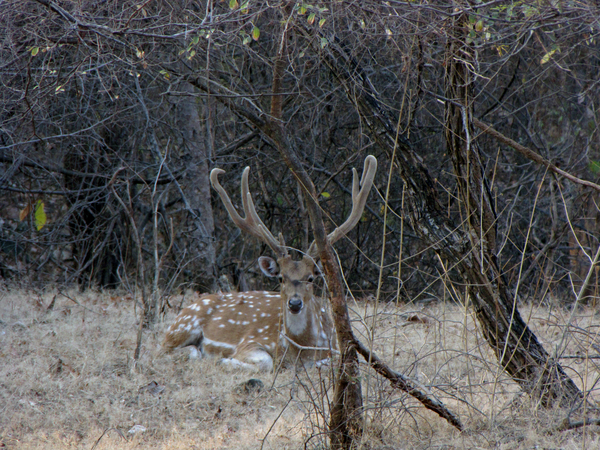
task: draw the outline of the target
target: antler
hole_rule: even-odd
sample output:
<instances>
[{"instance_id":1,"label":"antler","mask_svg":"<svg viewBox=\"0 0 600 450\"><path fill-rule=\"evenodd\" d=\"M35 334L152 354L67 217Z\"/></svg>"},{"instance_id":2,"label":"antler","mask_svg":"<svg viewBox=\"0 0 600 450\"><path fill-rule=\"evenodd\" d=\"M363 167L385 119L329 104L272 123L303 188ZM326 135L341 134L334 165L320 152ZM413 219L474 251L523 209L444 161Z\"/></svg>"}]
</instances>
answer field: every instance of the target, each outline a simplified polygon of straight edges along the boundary
<instances>
[{"instance_id":1,"label":"antler","mask_svg":"<svg viewBox=\"0 0 600 450\"><path fill-rule=\"evenodd\" d=\"M352 210L347 220L328 235L328 242L332 245L354 228L362 216L366 202L372 186L377 168L377 161L374 156L370 155L365 158L363 171L360 183L358 181L358 177L356 169L352 168L353 174L352 201L353 203ZM315 241L313 241L308 251L309 255L316 255Z\"/></svg>"},{"instance_id":2,"label":"antler","mask_svg":"<svg viewBox=\"0 0 600 450\"><path fill-rule=\"evenodd\" d=\"M286 256L288 252L281 234L279 236L279 240L275 238L262 221L256 211L249 188L248 178L250 167L246 167L243 172L241 186L241 195L244 213L246 217L242 218L233 205L226 191L220 184L218 180L218 175L226 172L218 168L213 169L210 174L210 180L213 187L219 195L231 219L241 230L250 234L258 238L267 244L279 257Z\"/></svg>"}]
</instances>

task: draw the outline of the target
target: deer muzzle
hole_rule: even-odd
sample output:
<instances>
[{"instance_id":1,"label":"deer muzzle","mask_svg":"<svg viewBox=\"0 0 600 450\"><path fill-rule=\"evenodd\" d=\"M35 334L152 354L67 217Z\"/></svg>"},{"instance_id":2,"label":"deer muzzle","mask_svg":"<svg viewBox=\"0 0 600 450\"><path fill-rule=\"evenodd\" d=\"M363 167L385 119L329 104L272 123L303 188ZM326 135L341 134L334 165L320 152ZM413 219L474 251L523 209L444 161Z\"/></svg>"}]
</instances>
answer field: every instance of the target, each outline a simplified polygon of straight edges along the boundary
<instances>
[{"instance_id":1,"label":"deer muzzle","mask_svg":"<svg viewBox=\"0 0 600 450\"><path fill-rule=\"evenodd\" d=\"M302 310L303 306L303 302L301 298L297 297L293 297L289 299L288 303L288 307L289 311L293 314L297 314Z\"/></svg>"}]
</instances>

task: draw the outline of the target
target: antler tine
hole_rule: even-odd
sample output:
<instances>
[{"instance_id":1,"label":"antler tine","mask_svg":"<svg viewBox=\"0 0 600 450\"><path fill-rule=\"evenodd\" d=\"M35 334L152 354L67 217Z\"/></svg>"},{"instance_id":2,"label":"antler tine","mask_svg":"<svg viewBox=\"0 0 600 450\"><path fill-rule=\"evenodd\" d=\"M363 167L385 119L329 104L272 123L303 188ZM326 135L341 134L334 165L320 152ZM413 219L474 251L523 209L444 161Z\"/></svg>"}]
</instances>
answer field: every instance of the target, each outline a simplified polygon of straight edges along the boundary
<instances>
[{"instance_id":1,"label":"antler tine","mask_svg":"<svg viewBox=\"0 0 600 450\"><path fill-rule=\"evenodd\" d=\"M268 245L279 257L288 254L282 238L281 242L276 239L264 224L258 215L255 208L249 189L248 177L250 168L246 167L242 173L241 194L242 202L245 218L241 217L233 205L226 191L220 184L218 180L218 175L226 172L222 169L216 168L211 171L210 178L213 187L219 195L232 221L243 231L260 239Z\"/></svg>"},{"instance_id":2,"label":"antler tine","mask_svg":"<svg viewBox=\"0 0 600 450\"><path fill-rule=\"evenodd\" d=\"M244 211L246 216L246 221L250 221L257 230L256 236L262 239L279 256L284 256L288 254L282 234L280 234L280 240L276 239L263 222L258 215L249 189L249 184L248 180L250 167L246 167L242 175L242 187L241 185Z\"/></svg>"},{"instance_id":3,"label":"antler tine","mask_svg":"<svg viewBox=\"0 0 600 450\"><path fill-rule=\"evenodd\" d=\"M368 155L365 160L360 183L358 181L358 177L356 169L352 168L353 174L352 199L352 210L349 216L343 224L338 227L328 235L328 242L332 245L354 228L362 216L366 202L372 186L377 168L377 161L374 156ZM316 252L314 240L309 249L308 253L314 256Z\"/></svg>"}]
</instances>

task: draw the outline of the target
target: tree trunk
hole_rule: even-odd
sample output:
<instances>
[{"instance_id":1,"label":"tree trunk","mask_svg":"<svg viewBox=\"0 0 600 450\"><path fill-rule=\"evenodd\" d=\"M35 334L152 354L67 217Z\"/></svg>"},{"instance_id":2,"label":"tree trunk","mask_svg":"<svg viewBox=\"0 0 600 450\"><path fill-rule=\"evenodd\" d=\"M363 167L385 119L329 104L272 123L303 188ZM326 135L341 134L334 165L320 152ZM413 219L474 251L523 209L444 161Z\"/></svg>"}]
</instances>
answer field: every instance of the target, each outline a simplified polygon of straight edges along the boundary
<instances>
[{"instance_id":1,"label":"tree trunk","mask_svg":"<svg viewBox=\"0 0 600 450\"><path fill-rule=\"evenodd\" d=\"M287 25L283 25L281 36L273 66L273 77L271 105L271 118L265 129L276 145L284 160L304 192L315 241L331 297L333 320L335 324L339 348L341 353L338 373L335 382L333 401L331 405L329 429L332 449L350 449L354 441L360 440L362 433L362 393L358 355L354 344L355 340L351 326L342 279L341 271L327 237L316 190L312 181L304 169L286 135L282 121L282 112L283 98L281 94L286 58ZM292 3L288 2L282 9L286 15L290 16Z\"/></svg>"},{"instance_id":2,"label":"tree trunk","mask_svg":"<svg viewBox=\"0 0 600 450\"><path fill-rule=\"evenodd\" d=\"M200 132L203 129L198 112L197 98L193 96L194 87L183 80L178 89L190 95L177 98L177 102L174 109L175 123L182 140L181 158L186 163L186 172L181 186L184 196L184 203L188 217L188 232L184 233L179 229L179 237L184 243L190 254L190 264L186 270L188 278L192 279L194 283L208 289L212 288L216 279L214 236L214 226L209 179L208 153L204 144L204 133Z\"/></svg>"},{"instance_id":3,"label":"tree trunk","mask_svg":"<svg viewBox=\"0 0 600 450\"><path fill-rule=\"evenodd\" d=\"M354 441L359 440L362 434L362 394L358 354L354 344L356 340L353 334L342 281L341 271L327 238L320 206L317 200L317 193L312 181L304 169L291 145L287 140L282 125L273 122L267 129L267 135L272 138L287 165L304 190L309 215L320 260L323 266L328 288L331 296L332 312L337 334L338 344L341 354L338 374L335 381L334 396L331 406L329 429L332 449L350 449Z\"/></svg>"},{"instance_id":4,"label":"tree trunk","mask_svg":"<svg viewBox=\"0 0 600 450\"><path fill-rule=\"evenodd\" d=\"M462 242L469 244L466 250L463 245L445 253L458 267L468 285L468 292L483 333L502 366L521 387L526 392L545 406L556 404L568 404L580 397L580 391L558 363L552 360L519 314L517 300L509 288L497 262L496 227L497 220L476 144L472 139L470 76L468 64L474 64L473 55L474 50L466 45L468 17L458 16L449 36L446 59L445 96L449 99L446 103L445 124L447 148L452 158L458 183L461 202L467 219L462 224Z\"/></svg>"}]
</instances>

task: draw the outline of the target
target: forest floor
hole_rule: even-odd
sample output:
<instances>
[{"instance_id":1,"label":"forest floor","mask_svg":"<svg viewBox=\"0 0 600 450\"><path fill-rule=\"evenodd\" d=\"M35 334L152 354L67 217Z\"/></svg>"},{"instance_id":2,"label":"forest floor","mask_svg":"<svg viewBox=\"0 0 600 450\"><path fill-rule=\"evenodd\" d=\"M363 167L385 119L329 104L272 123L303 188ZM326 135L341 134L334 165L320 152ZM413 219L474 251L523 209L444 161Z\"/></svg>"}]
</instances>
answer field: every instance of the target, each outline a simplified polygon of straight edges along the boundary
<instances>
[{"instance_id":1,"label":"forest floor","mask_svg":"<svg viewBox=\"0 0 600 450\"><path fill-rule=\"evenodd\" d=\"M273 374L226 370L212 360L188 360L186 352L157 357L157 350L165 330L175 317L174 311L152 330L145 330L140 361L135 367L133 361L139 312L131 296L96 292L35 292L0 288L0 449L277 449L324 448L326 444L327 397L331 395L331 368L285 369ZM462 433L375 374L364 365L361 371L365 410L365 436L358 449L576 449L600 448L600 426L587 426L568 431L556 431L570 411L557 409L545 410L532 403L500 369L467 308L452 304L402 305L351 302L355 333L395 369L427 386L466 426ZM550 353L560 355L563 366L580 388L587 391L592 405L598 403L600 317L595 308L583 307L573 312L562 307L527 304L520 307L521 313ZM239 386L252 377L261 379L265 387L257 392L247 392ZM189 304L194 295L171 297L170 305Z\"/></svg>"}]
</instances>

